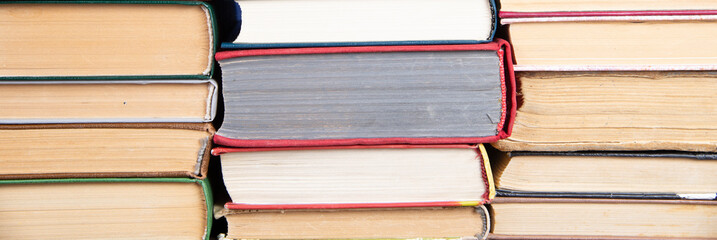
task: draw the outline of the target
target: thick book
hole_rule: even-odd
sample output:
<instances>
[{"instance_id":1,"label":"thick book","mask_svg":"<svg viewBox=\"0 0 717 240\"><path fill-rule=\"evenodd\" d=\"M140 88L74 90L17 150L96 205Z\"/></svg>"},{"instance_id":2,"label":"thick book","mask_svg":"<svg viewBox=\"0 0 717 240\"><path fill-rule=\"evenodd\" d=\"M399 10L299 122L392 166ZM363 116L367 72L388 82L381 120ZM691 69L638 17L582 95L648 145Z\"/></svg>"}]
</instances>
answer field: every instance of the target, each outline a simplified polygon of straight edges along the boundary
<instances>
[{"instance_id":1,"label":"thick book","mask_svg":"<svg viewBox=\"0 0 717 240\"><path fill-rule=\"evenodd\" d=\"M50 80L15 81L0 81L0 124L76 123L145 122L210 122L215 118L218 89L217 84L213 79L201 80L87 80L83 81L73 80L54 81Z\"/></svg>"},{"instance_id":2,"label":"thick book","mask_svg":"<svg viewBox=\"0 0 717 240\"><path fill-rule=\"evenodd\" d=\"M600 150L638 151L649 150L670 150L704 152L717 152L717 104L714 100L717 90L717 74L713 72L668 71L664 72L518 72L517 76L521 86L518 94L522 104L518 107L511 136L494 144L501 151L567 151Z\"/></svg>"},{"instance_id":3,"label":"thick book","mask_svg":"<svg viewBox=\"0 0 717 240\"><path fill-rule=\"evenodd\" d=\"M713 173L717 172L717 154L713 153L680 152L668 151L641 152L522 152L500 153L491 157L498 196L529 197L547 197L560 198L565 197L663 199L700 199L715 200L717 195L717 176Z\"/></svg>"},{"instance_id":4,"label":"thick book","mask_svg":"<svg viewBox=\"0 0 717 240\"><path fill-rule=\"evenodd\" d=\"M216 216L222 216L226 218L228 225L226 234L222 234L218 239L366 239L415 239L456 240L485 239L490 228L490 217L485 207L481 205L476 207L435 207L413 208L364 208L265 210L224 209L218 212Z\"/></svg>"},{"instance_id":5,"label":"thick book","mask_svg":"<svg viewBox=\"0 0 717 240\"><path fill-rule=\"evenodd\" d=\"M0 238L7 239L183 239L191 240L202 239L208 240L212 222L212 193L207 181L183 178L95 178L81 179L71 178L65 179L6 180L0 182Z\"/></svg>"},{"instance_id":6,"label":"thick book","mask_svg":"<svg viewBox=\"0 0 717 240\"><path fill-rule=\"evenodd\" d=\"M374 144L473 144L498 140L509 136L515 106L514 81L510 48L504 40L498 40L492 43L469 45L381 46L363 47L287 48L220 52L215 55L222 68L225 115L223 124L213 140L220 145L243 147L270 147Z\"/></svg>"},{"instance_id":7,"label":"thick book","mask_svg":"<svg viewBox=\"0 0 717 240\"><path fill-rule=\"evenodd\" d=\"M697 200L635 200L564 198L520 198L498 197L489 207L492 220L492 229L488 239L532 239L570 239L574 240L619 239L713 239L717 238L717 201Z\"/></svg>"},{"instance_id":8,"label":"thick book","mask_svg":"<svg viewBox=\"0 0 717 240\"><path fill-rule=\"evenodd\" d=\"M667 0L501 0L501 10L500 14L501 18L508 18L520 14L519 16L524 16L531 14L539 15L548 13L555 14L592 15L608 12L612 12L612 14L623 14L638 13L646 11L672 11L717 9L717 2L710 0L683 0L679 1Z\"/></svg>"},{"instance_id":9,"label":"thick book","mask_svg":"<svg viewBox=\"0 0 717 240\"><path fill-rule=\"evenodd\" d=\"M212 153L220 155L224 184L232 201L224 205L228 209L287 209L417 207L476 206L490 201L495 194L490 165L483 146L457 145L379 145L371 146L315 147L291 148L215 148Z\"/></svg>"},{"instance_id":10,"label":"thick book","mask_svg":"<svg viewBox=\"0 0 717 240\"><path fill-rule=\"evenodd\" d=\"M100 77L107 79L205 79L211 76L216 42L214 18L211 6L203 2L186 1L0 1L0 22L4 23L3 32L0 36L0 51L4 54L0 70L0 79L96 79Z\"/></svg>"},{"instance_id":11,"label":"thick book","mask_svg":"<svg viewBox=\"0 0 717 240\"><path fill-rule=\"evenodd\" d=\"M307 0L297 1L293 0L253 1L237 0L234 20L235 33L222 43L222 48L263 48L286 47L349 46L441 44L472 44L491 41L497 27L497 9L493 0L446 0L442 1L420 0L407 1L403 0L372 1L350 0L335 1Z\"/></svg>"},{"instance_id":12,"label":"thick book","mask_svg":"<svg viewBox=\"0 0 717 240\"><path fill-rule=\"evenodd\" d=\"M717 36L713 30L717 25L717 10L676 10L674 11L634 11L624 12L616 11L594 12L550 12L509 14L501 18L501 24L509 25L508 30L512 44L515 50L516 71L662 71L685 70L717 70L717 48L712 40ZM681 2L675 4L685 5Z\"/></svg>"},{"instance_id":13,"label":"thick book","mask_svg":"<svg viewBox=\"0 0 717 240\"><path fill-rule=\"evenodd\" d=\"M0 125L0 133L1 139L0 150L0 179L58 178L77 177L183 177L206 178L211 140L214 129L210 123L141 123L123 124L115 123L113 124L52 124L30 125Z\"/></svg>"}]
</instances>

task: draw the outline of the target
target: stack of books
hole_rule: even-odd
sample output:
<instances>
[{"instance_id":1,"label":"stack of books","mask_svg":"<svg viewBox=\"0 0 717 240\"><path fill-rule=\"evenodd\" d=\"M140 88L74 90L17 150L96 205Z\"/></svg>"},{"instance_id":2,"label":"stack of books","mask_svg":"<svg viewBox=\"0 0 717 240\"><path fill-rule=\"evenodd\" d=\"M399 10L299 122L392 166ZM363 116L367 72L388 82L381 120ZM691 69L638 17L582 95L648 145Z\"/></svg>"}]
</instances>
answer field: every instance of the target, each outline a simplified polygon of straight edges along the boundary
<instances>
[{"instance_id":1,"label":"stack of books","mask_svg":"<svg viewBox=\"0 0 717 240\"><path fill-rule=\"evenodd\" d=\"M494 195L493 178L485 149L478 143L493 142L509 136L515 105L514 83L510 48L504 40L493 40L497 20L495 4L487 0L411 1L278 1L237 1L241 14L241 31L233 42L221 43L223 48L240 48L215 54L221 68L225 111L223 123L215 136L213 154L220 156L223 179L231 200L216 215L225 217L229 224L224 239L348 239L485 238L490 228L490 215L483 204L491 201Z\"/></svg>"},{"instance_id":2,"label":"stack of books","mask_svg":"<svg viewBox=\"0 0 717 240\"><path fill-rule=\"evenodd\" d=\"M493 159L498 196L491 206L494 219L493 239L558 239L717 238L717 174L717 102L715 97L717 90L717 52L714 29L717 25L717 1L605 1L503 0L500 14L502 25L506 24L515 55L515 66L520 98L512 136L493 145L504 152Z\"/></svg>"},{"instance_id":3,"label":"stack of books","mask_svg":"<svg viewBox=\"0 0 717 240\"><path fill-rule=\"evenodd\" d=\"M0 101L0 227L0 239L208 239L212 219L210 190L205 179L213 128L210 123L216 114L217 84L210 78L214 64L215 34L212 7L200 2L102 1L14 1L0 3Z\"/></svg>"}]
</instances>

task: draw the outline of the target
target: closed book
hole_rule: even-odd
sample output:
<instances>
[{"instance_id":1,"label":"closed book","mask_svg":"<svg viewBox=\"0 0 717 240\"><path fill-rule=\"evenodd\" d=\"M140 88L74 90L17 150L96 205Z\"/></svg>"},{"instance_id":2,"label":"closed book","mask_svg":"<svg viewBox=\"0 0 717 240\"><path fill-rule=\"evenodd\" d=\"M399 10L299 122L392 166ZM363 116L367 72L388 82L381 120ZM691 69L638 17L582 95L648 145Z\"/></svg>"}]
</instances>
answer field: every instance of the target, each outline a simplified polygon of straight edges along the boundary
<instances>
[{"instance_id":1,"label":"closed book","mask_svg":"<svg viewBox=\"0 0 717 240\"><path fill-rule=\"evenodd\" d=\"M0 133L3 137L0 152L0 179L23 179L85 177L183 177L206 178L211 140L214 130L210 123L99 123L97 124L60 124L0 125Z\"/></svg>"},{"instance_id":2,"label":"closed book","mask_svg":"<svg viewBox=\"0 0 717 240\"><path fill-rule=\"evenodd\" d=\"M547 13L556 14L568 14L583 15L598 14L608 12L612 12L615 14L636 13L648 11L672 11L717 9L717 2L706 0L686 0L682 1L660 0L557 0L501 0L501 18L513 17L515 13L524 16L531 14L542 15Z\"/></svg>"},{"instance_id":3,"label":"closed book","mask_svg":"<svg viewBox=\"0 0 717 240\"><path fill-rule=\"evenodd\" d=\"M456 145L379 145L367 146L281 148L215 148L212 153L220 155L224 182L231 199L217 215L226 217L228 224L226 239L410 239L416 238L437 239L483 239L490 227L487 211L480 205L490 201L495 194L488 159L482 146Z\"/></svg>"},{"instance_id":4,"label":"closed book","mask_svg":"<svg viewBox=\"0 0 717 240\"><path fill-rule=\"evenodd\" d=\"M515 152L500 154L492 157L497 190L499 196L525 197L543 197L560 198L569 197L592 198L626 198L649 199L701 199L714 200L717 195L717 177L714 173L717 169L717 154L707 153L665 151L643 152L612 152L597 151L593 152Z\"/></svg>"},{"instance_id":5,"label":"closed book","mask_svg":"<svg viewBox=\"0 0 717 240\"><path fill-rule=\"evenodd\" d=\"M499 197L490 205L493 229L487 239L592 239L713 239L717 237L717 230L714 226L717 221L717 201L703 200L645 200L565 198L521 198Z\"/></svg>"},{"instance_id":6,"label":"closed book","mask_svg":"<svg viewBox=\"0 0 717 240\"><path fill-rule=\"evenodd\" d=\"M476 207L371 208L311 209L263 210L223 209L216 214L225 217L228 224L227 233L220 235L220 239L371 239L392 239L458 240L485 239L490 228L490 217L485 207L481 205Z\"/></svg>"},{"instance_id":7,"label":"closed book","mask_svg":"<svg viewBox=\"0 0 717 240\"><path fill-rule=\"evenodd\" d=\"M347 0L339 1L303 0L254 1L236 0L236 9L227 6L236 17L226 19L228 25L234 26L234 35L229 37L221 44L222 48L263 48L288 47L349 46L452 44L472 44L491 41L495 32L497 23L497 9L493 0L448 0L439 2L427 0L406 1L402 0L374 1Z\"/></svg>"},{"instance_id":8,"label":"closed book","mask_svg":"<svg viewBox=\"0 0 717 240\"><path fill-rule=\"evenodd\" d=\"M717 90L717 80L715 72L693 71L618 72L598 71L590 72L517 72L517 79L521 86L518 94L522 101L517 110L511 136L494 144L499 149L505 151L574 151L609 150L626 151L669 150L703 152L715 152L717 144L717 106L713 100Z\"/></svg>"},{"instance_id":9,"label":"closed book","mask_svg":"<svg viewBox=\"0 0 717 240\"><path fill-rule=\"evenodd\" d=\"M214 140L219 145L242 147L272 147L377 144L471 144L493 141L507 137L510 132L515 105L514 82L510 49L504 40L489 43L472 45L446 45L298 48L229 51L217 53L216 57L222 67L225 119Z\"/></svg>"},{"instance_id":10,"label":"closed book","mask_svg":"<svg viewBox=\"0 0 717 240\"><path fill-rule=\"evenodd\" d=\"M0 81L0 124L80 123L97 123L156 122L211 122L216 114L216 106L218 91L217 83L211 79L201 80L63 80Z\"/></svg>"},{"instance_id":11,"label":"closed book","mask_svg":"<svg viewBox=\"0 0 717 240\"><path fill-rule=\"evenodd\" d=\"M211 76L216 41L213 11L209 5L203 2L187 1L5 1L0 4L0 21L4 23L0 38L0 52L3 52L3 63L0 67L0 79L100 79L205 79Z\"/></svg>"},{"instance_id":12,"label":"closed book","mask_svg":"<svg viewBox=\"0 0 717 240\"><path fill-rule=\"evenodd\" d=\"M663 71L686 70L717 70L717 47L713 47L714 29L717 25L717 10L656 10L644 11L558 12L519 13L503 15L501 23L508 26L508 33L515 51L516 71ZM674 4L686 5L682 2Z\"/></svg>"},{"instance_id":13,"label":"closed book","mask_svg":"<svg viewBox=\"0 0 717 240\"><path fill-rule=\"evenodd\" d=\"M370 146L314 147L292 148L215 148L212 153L220 155L224 182L232 202L224 204L227 209L286 209L420 207L474 206L489 202L495 194L489 162L482 145L475 146L465 145L377 145Z\"/></svg>"},{"instance_id":14,"label":"closed book","mask_svg":"<svg viewBox=\"0 0 717 240\"><path fill-rule=\"evenodd\" d=\"M62 179L0 180L0 230L0 238L7 239L167 239L208 239L212 223L212 193L207 181L183 178L68 178Z\"/></svg>"}]
</instances>

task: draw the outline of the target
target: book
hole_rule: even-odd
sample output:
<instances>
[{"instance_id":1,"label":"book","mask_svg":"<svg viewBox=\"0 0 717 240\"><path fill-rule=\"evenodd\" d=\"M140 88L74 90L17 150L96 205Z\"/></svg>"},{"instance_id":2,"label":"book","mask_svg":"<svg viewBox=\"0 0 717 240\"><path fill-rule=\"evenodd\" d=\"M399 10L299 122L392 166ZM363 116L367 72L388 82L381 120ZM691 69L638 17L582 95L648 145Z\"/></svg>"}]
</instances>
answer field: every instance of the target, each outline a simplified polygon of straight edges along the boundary
<instances>
[{"instance_id":1,"label":"book","mask_svg":"<svg viewBox=\"0 0 717 240\"><path fill-rule=\"evenodd\" d=\"M76 179L4 180L0 181L0 227L0 237L4 239L165 239L209 239L209 231L213 222L211 207L212 199L211 190L206 180L201 180L182 178L98 178Z\"/></svg>"},{"instance_id":2,"label":"book","mask_svg":"<svg viewBox=\"0 0 717 240\"><path fill-rule=\"evenodd\" d=\"M597 14L602 11L617 12L665 11L696 10L717 9L717 2L706 0L685 0L681 1L659 0L557 0L501 0L501 18L508 17L512 17L512 14L517 14L534 13L538 14L546 12L560 12L564 14Z\"/></svg>"},{"instance_id":3,"label":"book","mask_svg":"<svg viewBox=\"0 0 717 240\"><path fill-rule=\"evenodd\" d=\"M714 226L717 221L717 201L695 200L635 200L560 198L517 198L499 197L490 205L493 228L488 239L714 239L717 235L717 230Z\"/></svg>"},{"instance_id":4,"label":"book","mask_svg":"<svg viewBox=\"0 0 717 240\"><path fill-rule=\"evenodd\" d=\"M236 18L239 23L235 24L235 34L222 44L222 48L259 48L337 46L351 46L449 44L472 44L491 41L495 32L497 23L497 10L493 0L449 0L438 2L427 0L408 1L404 0L374 1L347 0L339 1L306 0L300 1L285 0L265 1L251 1L237 0L240 9L235 10Z\"/></svg>"},{"instance_id":5,"label":"book","mask_svg":"<svg viewBox=\"0 0 717 240\"><path fill-rule=\"evenodd\" d=\"M265 147L398 144L443 144L460 143L471 144L494 141L510 135L515 99L512 66L510 49L504 40L489 43L472 45L449 45L293 48L230 51L217 53L216 57L222 69L225 119L213 141L221 145L240 147Z\"/></svg>"},{"instance_id":6,"label":"book","mask_svg":"<svg viewBox=\"0 0 717 240\"><path fill-rule=\"evenodd\" d=\"M212 75L213 57L216 42L214 30L215 26L212 9L207 3L191 1L7 1L0 3L0 21L4 23L3 32L13 34L0 34L0 52L3 52L3 63L0 67L0 79L100 79L205 79Z\"/></svg>"},{"instance_id":7,"label":"book","mask_svg":"<svg viewBox=\"0 0 717 240\"><path fill-rule=\"evenodd\" d=\"M717 111L717 106L712 100L717 92L717 75L713 72L669 71L665 72L517 72L520 87L521 105L518 107L511 137L494 143L495 147L503 151L541 151L630 150L634 151L653 150L670 150L704 152L714 152L717 148Z\"/></svg>"},{"instance_id":8,"label":"book","mask_svg":"<svg viewBox=\"0 0 717 240\"><path fill-rule=\"evenodd\" d=\"M0 81L0 124L74 123L145 122L211 122L216 114L216 105L218 92L217 83L207 78L206 80L88 80L80 81L64 80L60 81L46 80L18 81Z\"/></svg>"},{"instance_id":9,"label":"book","mask_svg":"<svg viewBox=\"0 0 717 240\"><path fill-rule=\"evenodd\" d=\"M516 71L662 71L685 70L717 70L717 47L713 47L714 29L717 25L717 10L681 10L677 11L599 12L588 13L580 12L561 12L517 13L502 17L501 23L508 26L511 43L515 50Z\"/></svg>"},{"instance_id":10,"label":"book","mask_svg":"<svg viewBox=\"0 0 717 240\"><path fill-rule=\"evenodd\" d=\"M476 206L490 201L495 194L489 162L482 145L475 146L465 145L378 145L372 146L312 147L290 148L229 148L219 147L212 150L213 154L220 155L222 173L227 191L232 201L225 204L226 209L306 209L331 208L411 207Z\"/></svg>"},{"instance_id":11,"label":"book","mask_svg":"<svg viewBox=\"0 0 717 240\"><path fill-rule=\"evenodd\" d=\"M31 125L0 125L0 142L0 179L56 178L113 177L186 177L205 178L207 169L213 129L210 123L115 123L113 124L53 124Z\"/></svg>"},{"instance_id":12,"label":"book","mask_svg":"<svg viewBox=\"0 0 717 240\"><path fill-rule=\"evenodd\" d=\"M717 178L714 174L717 170L717 153L678 152L668 151L644 152L604 152L516 152L497 154L491 157L498 196L541 197L621 198L656 199L700 199L715 200L717 196Z\"/></svg>"},{"instance_id":13,"label":"book","mask_svg":"<svg viewBox=\"0 0 717 240\"><path fill-rule=\"evenodd\" d=\"M419 208L360 208L338 209L301 209L279 210L222 210L219 214L227 219L228 224L227 233L220 236L220 239L390 239L450 239L454 240L465 239L485 239L490 227L490 218L485 207L481 205L476 207L441 207Z\"/></svg>"}]
</instances>

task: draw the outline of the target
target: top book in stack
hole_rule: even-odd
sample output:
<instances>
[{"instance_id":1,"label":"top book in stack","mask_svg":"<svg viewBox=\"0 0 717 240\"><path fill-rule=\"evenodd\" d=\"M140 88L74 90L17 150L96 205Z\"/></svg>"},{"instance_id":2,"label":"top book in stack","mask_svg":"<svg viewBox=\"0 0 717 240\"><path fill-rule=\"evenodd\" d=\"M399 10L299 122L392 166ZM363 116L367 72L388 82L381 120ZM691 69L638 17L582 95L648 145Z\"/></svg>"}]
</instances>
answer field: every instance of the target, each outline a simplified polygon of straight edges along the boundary
<instances>
[{"instance_id":1,"label":"top book in stack","mask_svg":"<svg viewBox=\"0 0 717 240\"><path fill-rule=\"evenodd\" d=\"M222 48L253 48L337 46L452 44L472 44L492 41L497 23L497 10L492 0L450 0L446 1L414 0L369 1L353 0L336 1L314 0L295 1L291 0L257 1L236 0L241 9L237 11L237 20L241 21L234 32L239 36L232 42L223 43Z\"/></svg>"},{"instance_id":2,"label":"top book in stack","mask_svg":"<svg viewBox=\"0 0 717 240\"><path fill-rule=\"evenodd\" d=\"M0 21L4 23L0 31L0 81L0 124L95 123L166 122L211 122L216 114L217 84L210 78L214 64L215 38L213 10L207 3L188 1L31 1L0 2Z\"/></svg>"},{"instance_id":3,"label":"top book in stack","mask_svg":"<svg viewBox=\"0 0 717 240\"><path fill-rule=\"evenodd\" d=\"M123 79L127 78L140 79L206 79L211 75L213 64L212 58L214 50L214 27L212 10L206 3L189 1L105 1L99 2L86 1L34 2L15 1L2 3L0 11L0 21L4 22L0 39L0 49L3 53L0 78L7 79L56 79L60 78L73 79L93 79L100 78Z\"/></svg>"}]
</instances>

